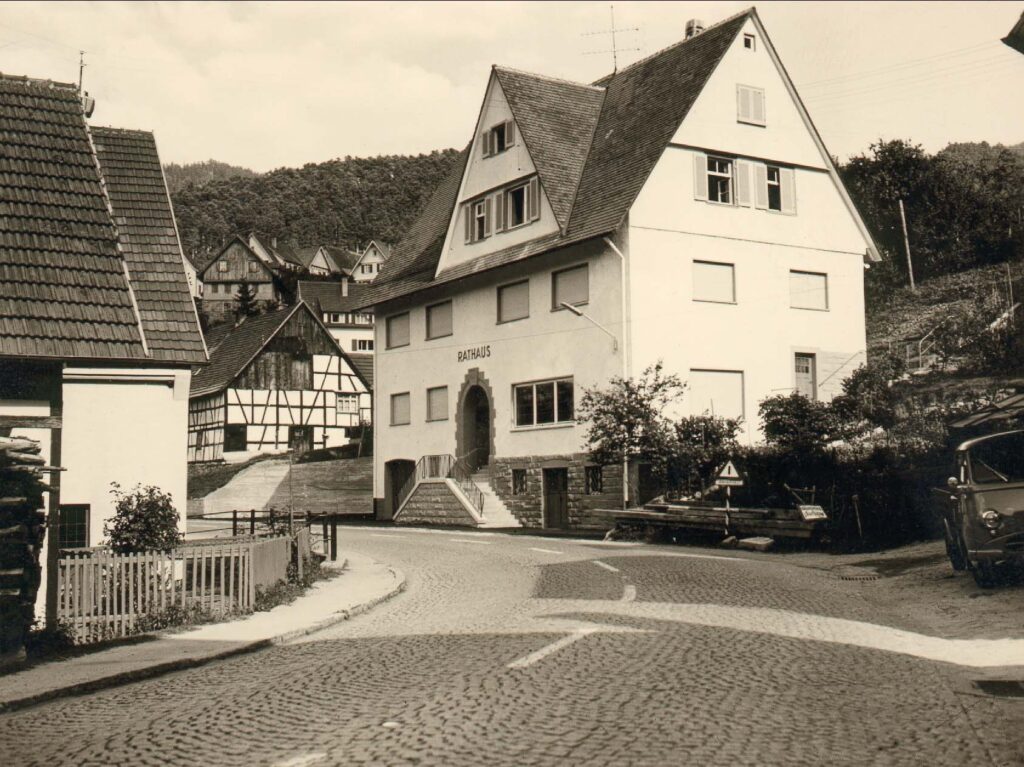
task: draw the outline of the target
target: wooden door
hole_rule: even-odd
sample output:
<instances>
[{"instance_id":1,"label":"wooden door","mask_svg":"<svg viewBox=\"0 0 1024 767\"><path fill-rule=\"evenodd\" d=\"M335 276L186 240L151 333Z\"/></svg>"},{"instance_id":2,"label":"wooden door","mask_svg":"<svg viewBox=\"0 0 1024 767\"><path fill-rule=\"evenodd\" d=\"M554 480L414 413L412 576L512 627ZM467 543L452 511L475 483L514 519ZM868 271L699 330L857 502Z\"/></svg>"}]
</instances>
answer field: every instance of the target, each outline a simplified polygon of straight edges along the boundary
<instances>
[{"instance_id":1,"label":"wooden door","mask_svg":"<svg viewBox=\"0 0 1024 767\"><path fill-rule=\"evenodd\" d=\"M304 453L313 450L313 432L312 427L304 426L291 426L289 429L289 444L290 448L298 453Z\"/></svg>"},{"instance_id":2,"label":"wooden door","mask_svg":"<svg viewBox=\"0 0 1024 767\"><path fill-rule=\"evenodd\" d=\"M795 385L795 391L811 400L817 400L816 369L815 354L798 354L794 357Z\"/></svg>"},{"instance_id":3,"label":"wooden door","mask_svg":"<svg viewBox=\"0 0 1024 767\"><path fill-rule=\"evenodd\" d=\"M566 468L543 469L545 528L565 529L569 528L568 499L568 481Z\"/></svg>"}]
</instances>

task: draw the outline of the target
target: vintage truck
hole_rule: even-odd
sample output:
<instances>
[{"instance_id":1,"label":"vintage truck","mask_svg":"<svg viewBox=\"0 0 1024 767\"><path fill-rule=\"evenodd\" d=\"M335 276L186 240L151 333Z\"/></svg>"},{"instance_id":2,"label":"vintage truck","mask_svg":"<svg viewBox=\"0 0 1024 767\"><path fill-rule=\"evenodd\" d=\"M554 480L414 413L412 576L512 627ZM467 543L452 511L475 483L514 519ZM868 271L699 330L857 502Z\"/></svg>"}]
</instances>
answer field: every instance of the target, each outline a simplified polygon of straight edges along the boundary
<instances>
[{"instance_id":1,"label":"vintage truck","mask_svg":"<svg viewBox=\"0 0 1024 767\"><path fill-rule=\"evenodd\" d=\"M954 570L969 570L980 587L989 588L998 582L998 565L1013 560L1024 561L1024 429L993 434L965 441L956 448L955 474L948 479L946 488L940 491L940 511L944 525L946 550Z\"/></svg>"}]
</instances>

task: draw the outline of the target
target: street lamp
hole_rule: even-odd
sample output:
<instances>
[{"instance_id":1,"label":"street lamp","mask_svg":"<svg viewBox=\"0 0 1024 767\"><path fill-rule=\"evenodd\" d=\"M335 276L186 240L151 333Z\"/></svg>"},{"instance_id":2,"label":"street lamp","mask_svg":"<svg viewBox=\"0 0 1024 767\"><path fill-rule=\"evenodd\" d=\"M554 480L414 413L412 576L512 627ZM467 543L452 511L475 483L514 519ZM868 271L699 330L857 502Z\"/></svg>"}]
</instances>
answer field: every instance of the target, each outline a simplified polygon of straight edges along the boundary
<instances>
[{"instance_id":1,"label":"street lamp","mask_svg":"<svg viewBox=\"0 0 1024 767\"><path fill-rule=\"evenodd\" d=\"M576 315L582 317L590 322L609 336L613 342L613 352L617 352L618 348L618 344L617 337L610 331L587 314L575 306L563 301L558 305L562 308L566 309Z\"/></svg>"}]
</instances>

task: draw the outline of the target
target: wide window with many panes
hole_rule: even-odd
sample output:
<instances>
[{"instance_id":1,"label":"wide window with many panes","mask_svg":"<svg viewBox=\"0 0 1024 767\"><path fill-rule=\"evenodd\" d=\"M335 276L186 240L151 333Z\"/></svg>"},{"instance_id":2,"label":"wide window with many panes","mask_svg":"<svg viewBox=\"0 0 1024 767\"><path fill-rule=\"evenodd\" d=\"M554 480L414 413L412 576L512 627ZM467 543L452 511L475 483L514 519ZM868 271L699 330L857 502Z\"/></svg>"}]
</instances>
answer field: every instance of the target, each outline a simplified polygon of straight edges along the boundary
<instances>
[{"instance_id":1,"label":"wide window with many panes","mask_svg":"<svg viewBox=\"0 0 1024 767\"><path fill-rule=\"evenodd\" d=\"M515 415L515 426L525 427L572 422L574 418L574 389L573 378L568 378L520 384L513 386L513 395Z\"/></svg>"},{"instance_id":2,"label":"wide window with many panes","mask_svg":"<svg viewBox=\"0 0 1024 767\"><path fill-rule=\"evenodd\" d=\"M427 339L430 340L453 335L452 303L450 300L440 303L426 307L426 319Z\"/></svg>"},{"instance_id":3,"label":"wide window with many panes","mask_svg":"<svg viewBox=\"0 0 1024 767\"><path fill-rule=\"evenodd\" d=\"M552 276L552 310L558 310L563 308L563 303L575 306L586 304L589 300L589 272L587 263L582 265L554 272Z\"/></svg>"},{"instance_id":4,"label":"wide window with many panes","mask_svg":"<svg viewBox=\"0 0 1024 767\"><path fill-rule=\"evenodd\" d=\"M336 401L336 412L338 415L349 414L358 414L359 410L359 396L356 394L342 394L338 393Z\"/></svg>"},{"instance_id":5,"label":"wide window with many panes","mask_svg":"<svg viewBox=\"0 0 1024 767\"><path fill-rule=\"evenodd\" d=\"M497 319L499 323L509 322L529 317L529 280L523 281L498 287L497 292Z\"/></svg>"},{"instance_id":6,"label":"wide window with many panes","mask_svg":"<svg viewBox=\"0 0 1024 767\"><path fill-rule=\"evenodd\" d=\"M410 343L410 317L408 313L403 313L387 318L386 323L386 345L388 349L405 346Z\"/></svg>"}]
</instances>

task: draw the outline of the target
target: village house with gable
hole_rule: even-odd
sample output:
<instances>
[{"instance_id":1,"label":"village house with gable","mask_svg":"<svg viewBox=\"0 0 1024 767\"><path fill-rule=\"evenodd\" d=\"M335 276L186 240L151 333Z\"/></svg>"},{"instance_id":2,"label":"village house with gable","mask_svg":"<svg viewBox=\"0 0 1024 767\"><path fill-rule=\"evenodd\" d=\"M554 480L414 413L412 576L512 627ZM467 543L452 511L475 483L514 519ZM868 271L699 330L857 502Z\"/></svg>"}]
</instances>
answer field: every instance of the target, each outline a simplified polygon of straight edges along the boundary
<instances>
[{"instance_id":1,"label":"village house with gable","mask_svg":"<svg viewBox=\"0 0 1024 767\"><path fill-rule=\"evenodd\" d=\"M363 300L376 314L374 496L378 517L402 522L480 524L503 518L528 527L563 528L603 524L589 511L645 501L641 467L596 466L583 451L583 430L575 415L583 389L606 386L614 376L635 376L657 360L687 382L683 412L742 418L744 440L759 440L758 403L769 395L797 391L827 401L865 358L863 269L880 256L755 9L750 9L706 29L691 22L684 40L588 85L494 66L470 143L453 173L440 185Z\"/></svg>"},{"instance_id":2,"label":"village house with gable","mask_svg":"<svg viewBox=\"0 0 1024 767\"><path fill-rule=\"evenodd\" d=\"M219 461L225 458L289 450L300 452L349 444L362 436L362 427L372 419L370 386L348 355L343 351L307 303L300 303L243 319L236 324L223 324L209 330L210 363L194 375L189 410L188 457L189 462Z\"/></svg>"},{"instance_id":3,"label":"village house with gable","mask_svg":"<svg viewBox=\"0 0 1024 767\"><path fill-rule=\"evenodd\" d=\"M6 211L0 219L0 434L26 436L41 442L46 463L65 469L53 475L47 501L48 531L43 557L45 587L39 589L37 611L47 602L47 619L55 619L57 587L55 563L59 549L93 546L102 542L104 525L114 514L113 481L129 489L139 484L156 486L170 494L185 524L188 399L193 366L206 364L207 355L185 272L184 259L153 133L89 126L76 85L0 75L0 120L5 125L0 151L0 196Z\"/></svg>"}]
</instances>

